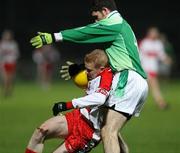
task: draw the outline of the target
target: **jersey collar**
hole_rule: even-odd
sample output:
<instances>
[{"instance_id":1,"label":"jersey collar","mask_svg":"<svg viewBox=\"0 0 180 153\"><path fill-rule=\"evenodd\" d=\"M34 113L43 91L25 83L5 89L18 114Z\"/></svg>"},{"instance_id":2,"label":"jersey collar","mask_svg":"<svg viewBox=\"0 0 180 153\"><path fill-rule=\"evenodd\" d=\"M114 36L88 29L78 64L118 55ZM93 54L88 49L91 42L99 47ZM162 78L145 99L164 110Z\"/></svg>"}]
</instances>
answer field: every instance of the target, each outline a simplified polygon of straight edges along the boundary
<instances>
[{"instance_id":1,"label":"jersey collar","mask_svg":"<svg viewBox=\"0 0 180 153\"><path fill-rule=\"evenodd\" d=\"M119 12L116 10L111 12L107 15L106 19L107 18L110 18L115 15L120 15L121 16Z\"/></svg>"}]
</instances>

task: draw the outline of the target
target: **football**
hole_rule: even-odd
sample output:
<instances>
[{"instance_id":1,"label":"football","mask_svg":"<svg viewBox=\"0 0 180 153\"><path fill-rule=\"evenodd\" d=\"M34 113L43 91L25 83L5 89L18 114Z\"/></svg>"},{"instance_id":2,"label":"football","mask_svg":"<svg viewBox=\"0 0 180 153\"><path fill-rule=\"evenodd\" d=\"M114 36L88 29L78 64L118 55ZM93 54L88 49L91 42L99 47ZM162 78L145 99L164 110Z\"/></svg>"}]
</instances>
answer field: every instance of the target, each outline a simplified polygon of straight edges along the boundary
<instances>
[{"instance_id":1,"label":"football","mask_svg":"<svg viewBox=\"0 0 180 153\"><path fill-rule=\"evenodd\" d=\"M81 71L73 77L73 80L75 84L76 85L81 88L84 89L86 89L88 84L88 80L86 70L82 70L84 71Z\"/></svg>"}]
</instances>

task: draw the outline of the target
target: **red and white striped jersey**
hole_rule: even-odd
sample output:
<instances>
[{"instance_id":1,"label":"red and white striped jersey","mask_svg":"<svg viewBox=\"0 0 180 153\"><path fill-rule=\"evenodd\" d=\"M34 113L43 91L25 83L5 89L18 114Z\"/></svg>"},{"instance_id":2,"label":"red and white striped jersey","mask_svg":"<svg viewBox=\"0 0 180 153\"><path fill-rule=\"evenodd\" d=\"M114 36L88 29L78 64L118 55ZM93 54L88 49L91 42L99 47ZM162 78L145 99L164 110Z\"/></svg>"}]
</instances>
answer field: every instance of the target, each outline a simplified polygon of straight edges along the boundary
<instances>
[{"instance_id":1,"label":"red and white striped jersey","mask_svg":"<svg viewBox=\"0 0 180 153\"><path fill-rule=\"evenodd\" d=\"M163 61L166 57L166 55L164 49L163 43L159 40L153 40L145 38L145 39L142 40L139 45L140 51L140 53L142 65L146 72L156 72L157 74L158 70L158 64L159 60Z\"/></svg>"},{"instance_id":2,"label":"red and white striped jersey","mask_svg":"<svg viewBox=\"0 0 180 153\"><path fill-rule=\"evenodd\" d=\"M15 63L19 56L19 51L17 43L14 41L1 41L0 44L0 61L3 63Z\"/></svg>"},{"instance_id":3,"label":"red and white striped jersey","mask_svg":"<svg viewBox=\"0 0 180 153\"><path fill-rule=\"evenodd\" d=\"M75 99L72 100L72 103L75 108L81 108L80 110L81 112L85 117L88 120L92 123L95 129L100 130L100 126L102 121L102 116L99 110L100 106L102 106L105 102L109 94L111 87L113 76L113 74L110 68L105 68L96 78L90 81L89 81L87 90L86 91L87 95L83 97ZM88 106L88 109L84 108Z\"/></svg>"}]
</instances>

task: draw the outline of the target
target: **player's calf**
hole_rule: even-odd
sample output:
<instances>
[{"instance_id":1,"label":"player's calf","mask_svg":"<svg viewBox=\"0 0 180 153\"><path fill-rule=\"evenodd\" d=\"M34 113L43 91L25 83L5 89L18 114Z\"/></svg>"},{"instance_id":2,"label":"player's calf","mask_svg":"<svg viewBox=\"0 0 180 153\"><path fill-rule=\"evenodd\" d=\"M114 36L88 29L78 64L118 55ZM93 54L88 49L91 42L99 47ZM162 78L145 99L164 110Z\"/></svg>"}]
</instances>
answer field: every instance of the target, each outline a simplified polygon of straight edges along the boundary
<instances>
[{"instance_id":1,"label":"player's calf","mask_svg":"<svg viewBox=\"0 0 180 153\"><path fill-rule=\"evenodd\" d=\"M25 153L38 153L42 151L43 149L43 143L48 131L47 129L43 127L40 127L36 129L33 134L30 140L26 150Z\"/></svg>"}]
</instances>

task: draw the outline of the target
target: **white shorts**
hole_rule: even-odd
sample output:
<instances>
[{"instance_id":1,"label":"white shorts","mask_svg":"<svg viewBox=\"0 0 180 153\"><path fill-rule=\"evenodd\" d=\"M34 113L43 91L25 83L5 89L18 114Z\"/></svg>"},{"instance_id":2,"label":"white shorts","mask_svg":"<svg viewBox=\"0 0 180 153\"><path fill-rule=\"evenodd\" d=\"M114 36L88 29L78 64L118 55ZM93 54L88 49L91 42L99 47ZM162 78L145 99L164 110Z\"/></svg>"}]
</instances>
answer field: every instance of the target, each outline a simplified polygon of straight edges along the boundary
<instances>
[{"instance_id":1,"label":"white shorts","mask_svg":"<svg viewBox=\"0 0 180 153\"><path fill-rule=\"evenodd\" d=\"M113 107L114 110L130 114L130 115L139 116L141 110L146 99L148 92L148 85L146 79L145 79L140 75L136 72L131 70L125 70L123 71L115 74L115 75L113 79L112 85L109 97L107 101L106 102L106 106L110 107L114 106Z\"/></svg>"}]
</instances>

